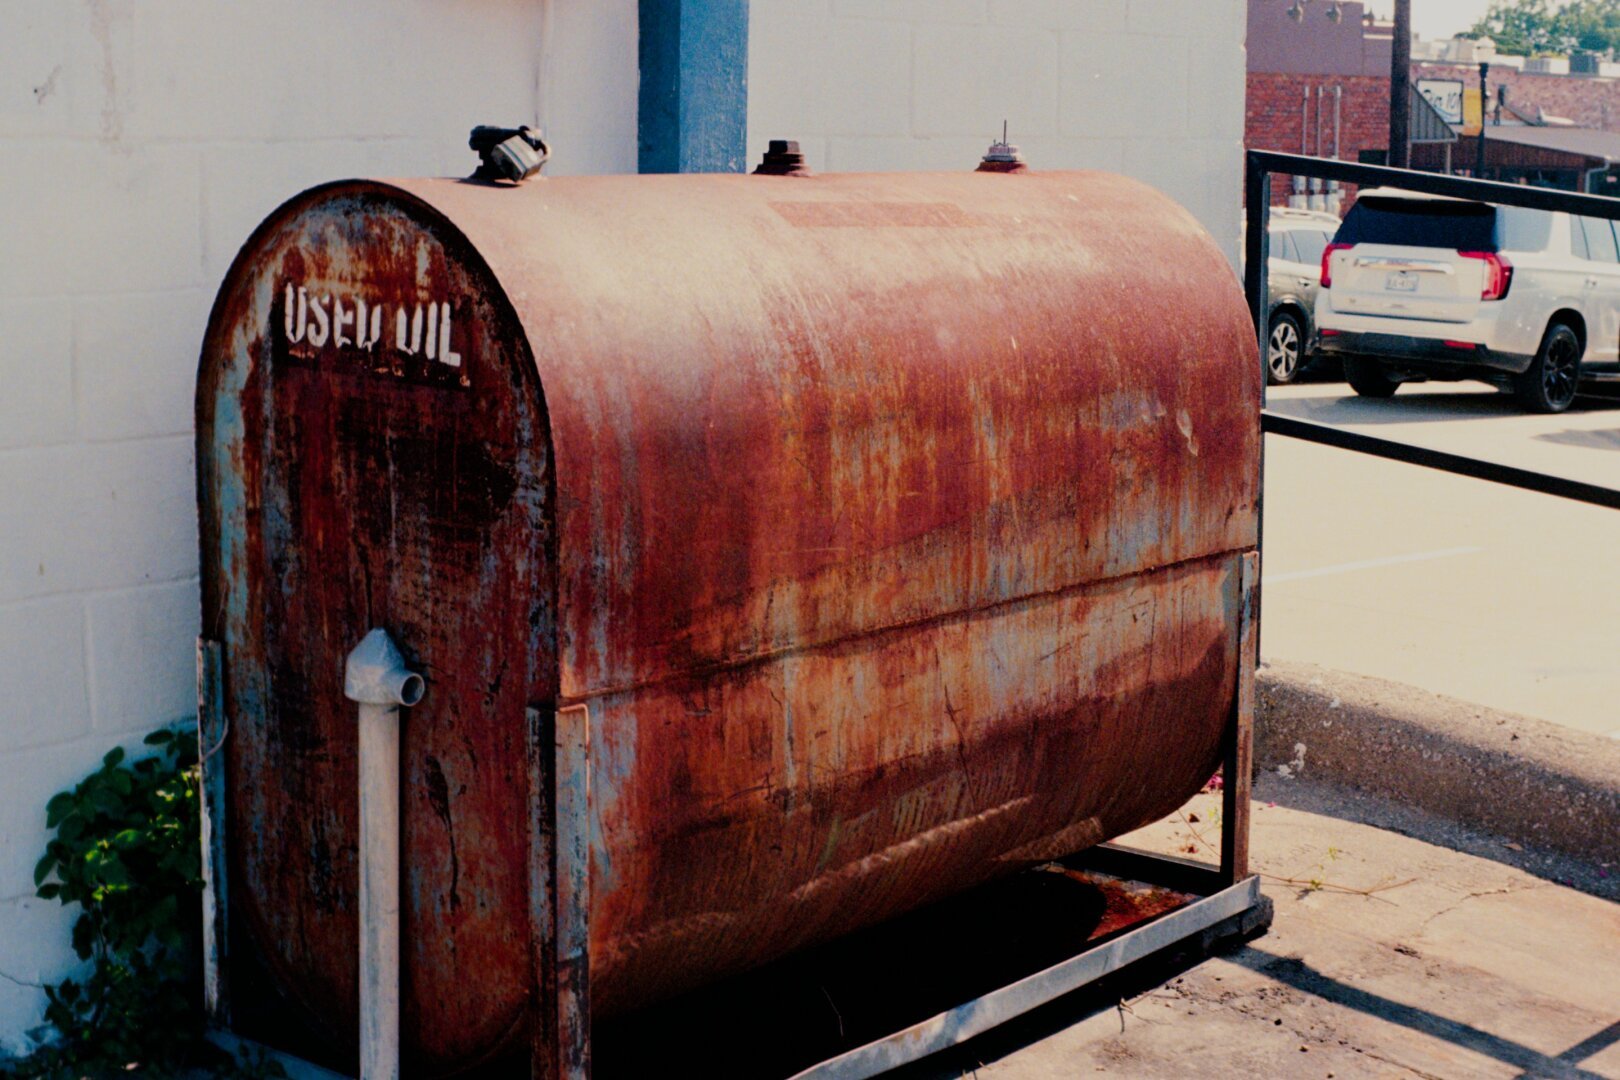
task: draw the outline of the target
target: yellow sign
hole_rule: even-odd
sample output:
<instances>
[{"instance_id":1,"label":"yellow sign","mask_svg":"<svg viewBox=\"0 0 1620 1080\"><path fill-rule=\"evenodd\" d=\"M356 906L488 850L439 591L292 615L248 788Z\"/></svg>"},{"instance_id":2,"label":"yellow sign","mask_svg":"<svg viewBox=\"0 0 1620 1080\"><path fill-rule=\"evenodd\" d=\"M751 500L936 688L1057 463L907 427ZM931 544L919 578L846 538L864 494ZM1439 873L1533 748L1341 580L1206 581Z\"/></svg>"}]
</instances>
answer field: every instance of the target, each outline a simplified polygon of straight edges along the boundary
<instances>
[{"instance_id":1,"label":"yellow sign","mask_svg":"<svg viewBox=\"0 0 1620 1080\"><path fill-rule=\"evenodd\" d=\"M1463 97L1462 134L1471 136L1479 134L1482 126L1482 110L1481 91L1477 88L1465 89Z\"/></svg>"}]
</instances>

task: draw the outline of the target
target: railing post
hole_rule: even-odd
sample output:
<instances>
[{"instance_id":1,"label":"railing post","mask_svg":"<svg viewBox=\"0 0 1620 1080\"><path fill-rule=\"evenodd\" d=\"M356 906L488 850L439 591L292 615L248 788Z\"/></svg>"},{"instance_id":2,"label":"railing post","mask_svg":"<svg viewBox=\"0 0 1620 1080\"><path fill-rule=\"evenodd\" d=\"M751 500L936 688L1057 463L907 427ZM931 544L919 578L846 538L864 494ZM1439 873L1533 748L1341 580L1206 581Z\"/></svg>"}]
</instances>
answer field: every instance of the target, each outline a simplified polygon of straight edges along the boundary
<instances>
[{"instance_id":1,"label":"railing post","mask_svg":"<svg viewBox=\"0 0 1620 1080\"><path fill-rule=\"evenodd\" d=\"M1260 368L1260 401L1262 414L1267 402L1269 330L1269 226L1271 186L1271 174L1260 156L1252 151L1245 155L1245 251L1244 272L1246 298L1254 321ZM1263 564L1264 515L1264 431L1258 435L1260 443L1255 483L1256 501L1256 588L1259 580L1259 566ZM1255 651L1258 656L1259 640L1259 603L1256 595L1252 617L1255 624Z\"/></svg>"},{"instance_id":2,"label":"railing post","mask_svg":"<svg viewBox=\"0 0 1620 1080\"><path fill-rule=\"evenodd\" d=\"M1245 293L1255 325L1262 375L1262 404L1264 404L1266 355L1268 332L1268 313L1267 309L1269 244L1270 172L1261 166L1252 152L1246 155L1245 190L1246 224L1244 242Z\"/></svg>"}]
</instances>

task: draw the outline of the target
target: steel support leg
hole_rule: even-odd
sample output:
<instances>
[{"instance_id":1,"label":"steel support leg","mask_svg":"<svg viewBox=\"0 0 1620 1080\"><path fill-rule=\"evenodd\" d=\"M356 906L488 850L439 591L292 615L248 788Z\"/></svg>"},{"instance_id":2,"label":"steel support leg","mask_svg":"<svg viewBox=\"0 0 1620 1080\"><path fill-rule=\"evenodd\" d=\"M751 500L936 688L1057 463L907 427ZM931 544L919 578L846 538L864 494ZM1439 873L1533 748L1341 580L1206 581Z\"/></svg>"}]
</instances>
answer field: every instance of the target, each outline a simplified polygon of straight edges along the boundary
<instances>
[{"instance_id":1,"label":"steel support leg","mask_svg":"<svg viewBox=\"0 0 1620 1080\"><path fill-rule=\"evenodd\" d=\"M1224 759L1221 852L1221 873L1226 884L1233 885L1249 876L1250 803L1253 762L1253 732L1255 701L1255 671L1257 663L1257 633L1259 556L1253 552L1243 555L1241 569L1237 684L1227 735Z\"/></svg>"}]
</instances>

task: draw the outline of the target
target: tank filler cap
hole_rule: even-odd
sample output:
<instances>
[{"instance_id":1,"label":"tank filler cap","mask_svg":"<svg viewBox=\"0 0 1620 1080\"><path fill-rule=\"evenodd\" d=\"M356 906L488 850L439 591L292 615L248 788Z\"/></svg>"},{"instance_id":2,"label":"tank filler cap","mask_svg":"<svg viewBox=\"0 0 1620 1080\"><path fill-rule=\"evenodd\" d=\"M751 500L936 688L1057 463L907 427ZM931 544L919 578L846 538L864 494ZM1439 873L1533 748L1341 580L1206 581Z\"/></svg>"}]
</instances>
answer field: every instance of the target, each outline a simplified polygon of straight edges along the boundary
<instances>
[{"instance_id":1,"label":"tank filler cap","mask_svg":"<svg viewBox=\"0 0 1620 1080\"><path fill-rule=\"evenodd\" d=\"M468 147L480 155L480 164L470 179L490 181L508 181L516 185L537 174L549 158L549 147L538 130L530 127L506 128L481 124L471 130Z\"/></svg>"},{"instance_id":2,"label":"tank filler cap","mask_svg":"<svg viewBox=\"0 0 1620 1080\"><path fill-rule=\"evenodd\" d=\"M754 171L754 175L763 175L808 177L814 175L805 163L805 157L798 142L793 140L771 140L760 164Z\"/></svg>"},{"instance_id":3,"label":"tank filler cap","mask_svg":"<svg viewBox=\"0 0 1620 1080\"><path fill-rule=\"evenodd\" d=\"M1001 140L993 142L979 164L976 171L1008 173L1026 171L1028 166L1020 153L1018 147L1007 142L1007 125L1005 120Z\"/></svg>"}]
</instances>

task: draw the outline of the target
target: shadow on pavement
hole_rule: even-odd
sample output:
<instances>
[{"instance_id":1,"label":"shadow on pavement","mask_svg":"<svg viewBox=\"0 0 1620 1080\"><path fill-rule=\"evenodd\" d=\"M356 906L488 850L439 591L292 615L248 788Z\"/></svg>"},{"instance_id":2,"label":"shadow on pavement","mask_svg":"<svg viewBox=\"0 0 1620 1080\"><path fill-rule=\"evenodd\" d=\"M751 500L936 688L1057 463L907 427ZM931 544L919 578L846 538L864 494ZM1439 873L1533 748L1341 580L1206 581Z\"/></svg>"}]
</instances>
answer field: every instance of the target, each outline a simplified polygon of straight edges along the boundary
<instances>
[{"instance_id":1,"label":"shadow on pavement","mask_svg":"<svg viewBox=\"0 0 1620 1080\"><path fill-rule=\"evenodd\" d=\"M1270 395L1267 401L1268 411L1321 423L1340 425L1391 424L1475 419L1525 415L1514 396L1507 393L1482 393L1478 389L1456 392L1401 392L1388 399L1361 398L1347 389L1344 396L1335 398L1287 398ZM1582 394L1571 408L1572 413L1620 411L1620 396ZM1594 435L1590 432L1571 432L1570 435ZM1619 440L1620 433L1610 433Z\"/></svg>"},{"instance_id":2,"label":"shadow on pavement","mask_svg":"<svg viewBox=\"0 0 1620 1080\"><path fill-rule=\"evenodd\" d=\"M1487 393L1477 384L1460 384L1460 390L1442 390L1443 382L1419 382L1389 398L1363 398L1346 387L1342 397L1280 397L1275 389L1267 395L1266 410L1323 424L1410 424L1445 419L1477 419L1492 416L1525 416L1517 398L1507 392ZM1582 391L1569 413L1611 413L1620 409L1620 385ZM1620 428L1613 432L1572 431L1559 433L1570 438L1568 445L1597 445L1605 450L1620 449ZM1336 381L1330 377L1312 376L1309 372L1298 381L1302 384ZM1560 442L1560 436L1535 436L1553 442ZM1596 444L1578 439L1597 439Z\"/></svg>"},{"instance_id":3,"label":"shadow on pavement","mask_svg":"<svg viewBox=\"0 0 1620 1080\"><path fill-rule=\"evenodd\" d=\"M1593 1056L1615 1041L1620 1041L1620 1022L1613 1024L1556 1057L1549 1057L1534 1049L1460 1021L1353 986L1322 973L1298 958L1280 956L1247 945L1226 956L1229 961L1340 1007L1349 1008L1503 1062L1535 1077L1570 1077L1601 1080L1600 1075L1579 1068L1579 1062Z\"/></svg>"},{"instance_id":4,"label":"shadow on pavement","mask_svg":"<svg viewBox=\"0 0 1620 1080\"><path fill-rule=\"evenodd\" d=\"M1600 430L1569 429L1561 432L1539 434L1533 437L1537 440L1562 445L1588 449L1620 451L1620 428Z\"/></svg>"}]
</instances>

